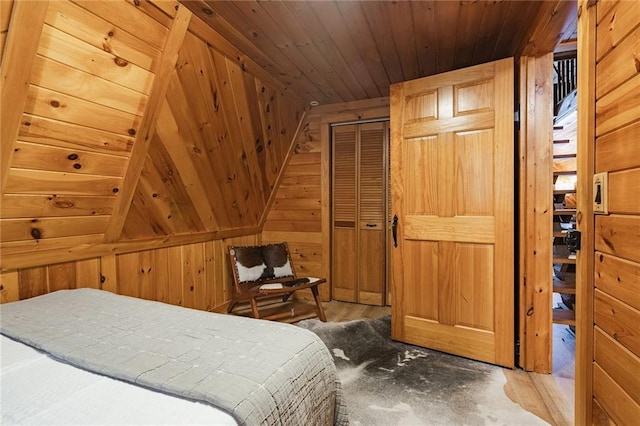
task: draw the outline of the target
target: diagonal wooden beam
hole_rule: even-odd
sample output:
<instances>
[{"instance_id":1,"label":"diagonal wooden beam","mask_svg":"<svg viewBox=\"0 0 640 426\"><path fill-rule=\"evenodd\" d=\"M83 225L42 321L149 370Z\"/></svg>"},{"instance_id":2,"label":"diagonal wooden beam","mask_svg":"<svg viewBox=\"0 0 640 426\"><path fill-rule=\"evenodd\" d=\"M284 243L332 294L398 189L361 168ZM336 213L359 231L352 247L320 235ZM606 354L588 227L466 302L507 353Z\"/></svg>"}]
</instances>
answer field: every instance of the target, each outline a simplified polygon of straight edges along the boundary
<instances>
[{"instance_id":1,"label":"diagonal wooden beam","mask_svg":"<svg viewBox=\"0 0 640 426\"><path fill-rule=\"evenodd\" d=\"M105 233L105 242L113 242L118 240L123 229L150 144L156 130L156 123L169 86L171 75L175 71L178 55L191 20L192 14L184 5L180 5L170 30L155 74L154 83L148 99L146 110L143 117L140 129L134 144L129 163L115 207Z\"/></svg>"},{"instance_id":2,"label":"diagonal wooden beam","mask_svg":"<svg viewBox=\"0 0 640 426\"><path fill-rule=\"evenodd\" d=\"M49 1L15 1L13 7L4 56L0 69L1 99L0 107L1 115L0 135L1 147L0 153L1 177L1 185L3 193L8 176L15 144L20 128L20 121L25 106L30 80L32 67L38 47Z\"/></svg>"}]
</instances>

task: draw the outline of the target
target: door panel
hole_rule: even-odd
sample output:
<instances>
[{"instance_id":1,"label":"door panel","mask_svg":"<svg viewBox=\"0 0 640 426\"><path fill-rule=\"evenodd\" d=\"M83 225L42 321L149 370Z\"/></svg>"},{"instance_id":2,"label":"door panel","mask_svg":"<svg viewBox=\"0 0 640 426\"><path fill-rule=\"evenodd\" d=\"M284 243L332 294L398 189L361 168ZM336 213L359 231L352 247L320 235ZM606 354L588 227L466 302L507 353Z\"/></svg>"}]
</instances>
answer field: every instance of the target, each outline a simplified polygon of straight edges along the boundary
<instances>
[{"instance_id":1,"label":"door panel","mask_svg":"<svg viewBox=\"0 0 640 426\"><path fill-rule=\"evenodd\" d=\"M363 228L360 234L360 264L359 262L360 273L358 283L358 302L363 304L378 305L383 305L383 290L385 287L385 258L384 235L383 229L376 229L374 230Z\"/></svg>"},{"instance_id":2,"label":"door panel","mask_svg":"<svg viewBox=\"0 0 640 426\"><path fill-rule=\"evenodd\" d=\"M513 366L514 289L513 218L514 159L513 142L513 61L508 59L465 69L393 85L391 92L391 156L393 208L399 218L398 247L393 249L393 338L399 340L509 367Z\"/></svg>"},{"instance_id":3,"label":"door panel","mask_svg":"<svg viewBox=\"0 0 640 426\"><path fill-rule=\"evenodd\" d=\"M334 248L333 265L333 277L332 281L333 289L333 297L338 300L356 302L357 298L356 289L358 269L354 266L358 264L357 249L357 242L355 229L347 229L335 227L333 233L333 244Z\"/></svg>"}]
</instances>

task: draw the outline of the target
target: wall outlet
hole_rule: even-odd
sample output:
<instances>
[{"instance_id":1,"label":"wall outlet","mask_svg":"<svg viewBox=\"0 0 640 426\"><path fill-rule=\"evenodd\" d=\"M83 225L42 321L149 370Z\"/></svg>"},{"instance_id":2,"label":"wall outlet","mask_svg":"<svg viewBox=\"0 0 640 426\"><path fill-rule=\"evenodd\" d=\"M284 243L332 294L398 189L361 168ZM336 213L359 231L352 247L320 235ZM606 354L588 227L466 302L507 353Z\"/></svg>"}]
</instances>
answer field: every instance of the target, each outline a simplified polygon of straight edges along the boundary
<instances>
[{"instance_id":1,"label":"wall outlet","mask_svg":"<svg viewBox=\"0 0 640 426\"><path fill-rule=\"evenodd\" d=\"M595 214L608 214L608 172L604 172L602 173L594 174L593 179L593 209Z\"/></svg>"}]
</instances>

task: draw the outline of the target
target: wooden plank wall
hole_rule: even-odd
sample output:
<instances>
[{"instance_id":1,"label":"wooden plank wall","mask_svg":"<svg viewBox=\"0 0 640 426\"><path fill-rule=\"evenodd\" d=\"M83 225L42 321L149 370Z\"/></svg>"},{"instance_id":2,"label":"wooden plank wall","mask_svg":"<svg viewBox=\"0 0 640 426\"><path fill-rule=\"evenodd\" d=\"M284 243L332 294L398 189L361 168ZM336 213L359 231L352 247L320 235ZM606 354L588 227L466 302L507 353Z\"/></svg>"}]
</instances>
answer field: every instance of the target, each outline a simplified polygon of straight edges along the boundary
<instances>
[{"instance_id":1,"label":"wooden plank wall","mask_svg":"<svg viewBox=\"0 0 640 426\"><path fill-rule=\"evenodd\" d=\"M71 1L1 2L0 34L7 40L2 65L2 190L0 226L1 271L7 271L193 243L259 232L304 113L302 102L176 0L116 2Z\"/></svg>"},{"instance_id":2,"label":"wooden plank wall","mask_svg":"<svg viewBox=\"0 0 640 426\"><path fill-rule=\"evenodd\" d=\"M275 196L272 207L267 215L262 234L262 241L267 242L288 241L298 275L305 275L330 278L331 270L330 237L331 233L330 222L330 123L334 123L385 117L389 116L389 101L387 97L370 100L327 105L313 108L305 118L295 143L294 150L288 165L284 171L281 184ZM321 295L324 300L330 300L330 283L320 286Z\"/></svg>"},{"instance_id":3,"label":"wooden plank wall","mask_svg":"<svg viewBox=\"0 0 640 426\"><path fill-rule=\"evenodd\" d=\"M92 288L101 289L124 295L209 311L225 312L230 296L232 282L228 266L227 245L250 245L259 243L260 234L203 242L130 253L104 256L83 260L22 269L0 274L0 301L4 303L33 297L61 289Z\"/></svg>"},{"instance_id":4,"label":"wooden plank wall","mask_svg":"<svg viewBox=\"0 0 640 426\"><path fill-rule=\"evenodd\" d=\"M640 416L640 384L637 373L640 369L640 249L638 243L640 239L640 165L640 72L637 55L640 50L640 2L606 1L597 4L595 96L590 102L595 102L595 173L608 172L609 181L608 196L609 214L595 216L595 235L593 309L593 418L596 423L634 424Z\"/></svg>"}]
</instances>

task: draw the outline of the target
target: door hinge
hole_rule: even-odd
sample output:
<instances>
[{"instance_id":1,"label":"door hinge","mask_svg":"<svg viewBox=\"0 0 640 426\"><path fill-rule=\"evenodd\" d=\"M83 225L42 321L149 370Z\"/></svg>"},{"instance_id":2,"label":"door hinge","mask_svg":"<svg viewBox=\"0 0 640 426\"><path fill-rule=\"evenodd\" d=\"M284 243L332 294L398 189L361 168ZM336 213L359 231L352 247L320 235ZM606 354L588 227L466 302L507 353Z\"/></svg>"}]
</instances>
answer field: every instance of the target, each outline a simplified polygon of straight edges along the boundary
<instances>
[{"instance_id":1,"label":"door hinge","mask_svg":"<svg viewBox=\"0 0 640 426\"><path fill-rule=\"evenodd\" d=\"M581 249L581 232L576 230L571 230L567 232L567 233L564 239L566 245L570 252L574 252Z\"/></svg>"}]
</instances>

